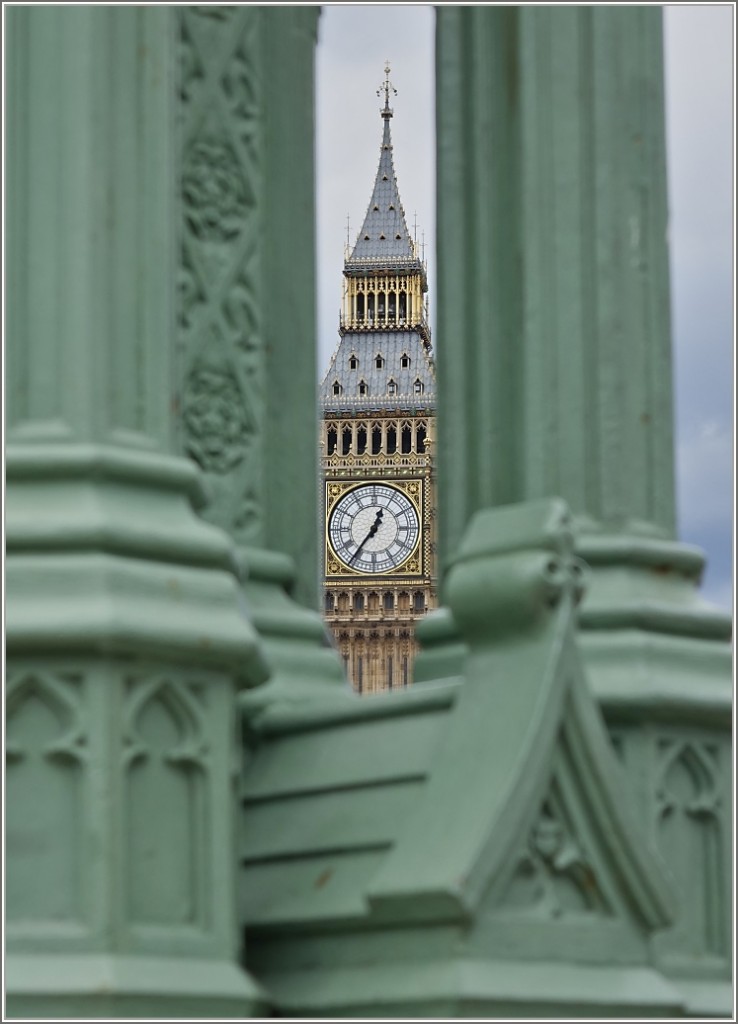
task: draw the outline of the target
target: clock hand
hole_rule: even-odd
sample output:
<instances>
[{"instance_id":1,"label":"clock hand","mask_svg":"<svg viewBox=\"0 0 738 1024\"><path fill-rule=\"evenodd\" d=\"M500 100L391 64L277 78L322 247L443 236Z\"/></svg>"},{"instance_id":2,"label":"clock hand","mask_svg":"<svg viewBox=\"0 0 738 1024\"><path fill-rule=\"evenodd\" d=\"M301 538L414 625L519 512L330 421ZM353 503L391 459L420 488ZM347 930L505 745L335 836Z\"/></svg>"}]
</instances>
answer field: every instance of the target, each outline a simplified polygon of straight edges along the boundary
<instances>
[{"instance_id":1,"label":"clock hand","mask_svg":"<svg viewBox=\"0 0 738 1024\"><path fill-rule=\"evenodd\" d=\"M374 524L372 526L364 538L359 546L349 560L348 564L351 565L363 549L368 540L375 536L381 523L383 515L383 509L380 508L377 512Z\"/></svg>"}]
</instances>

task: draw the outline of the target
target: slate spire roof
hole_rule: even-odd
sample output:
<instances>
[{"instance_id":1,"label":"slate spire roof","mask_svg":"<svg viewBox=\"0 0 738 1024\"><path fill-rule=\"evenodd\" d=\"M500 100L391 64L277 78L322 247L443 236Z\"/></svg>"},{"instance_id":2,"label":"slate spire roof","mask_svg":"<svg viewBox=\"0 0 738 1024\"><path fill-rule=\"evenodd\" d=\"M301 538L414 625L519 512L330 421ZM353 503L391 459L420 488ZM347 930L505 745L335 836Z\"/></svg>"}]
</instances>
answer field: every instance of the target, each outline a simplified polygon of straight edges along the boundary
<instances>
[{"instance_id":1,"label":"slate spire roof","mask_svg":"<svg viewBox=\"0 0 738 1024\"><path fill-rule=\"evenodd\" d=\"M400 198L394 166L390 127L393 111L389 104L389 90L396 92L389 82L389 67L385 66L386 81L378 92L385 92L385 103L381 111L383 130L379 162L371 196L364 221L351 254L346 262L346 271L365 269L367 262L385 264L393 268L400 266L410 269L410 265L417 264L422 269L416 253L416 248L407 226L404 210Z\"/></svg>"},{"instance_id":2,"label":"slate spire roof","mask_svg":"<svg viewBox=\"0 0 738 1024\"><path fill-rule=\"evenodd\" d=\"M389 410L428 411L435 407L435 371L424 313L417 309L412 323L367 322L358 330L353 327L340 330L340 340L320 388L322 409L327 415ZM379 163L367 212L353 250L344 265L344 276L363 276L386 272L411 276L420 274L424 292L427 286L425 270L409 232L400 198L393 162L390 123L393 113L389 103L389 91L396 92L389 81L389 66L385 66L385 81L378 93L384 92L383 129Z\"/></svg>"},{"instance_id":3,"label":"slate spire roof","mask_svg":"<svg viewBox=\"0 0 738 1024\"><path fill-rule=\"evenodd\" d=\"M429 410L435 407L435 372L433 360L419 333L414 330L399 331L387 330L366 335L347 331L341 339L320 389L322 407L325 413L395 410Z\"/></svg>"}]
</instances>

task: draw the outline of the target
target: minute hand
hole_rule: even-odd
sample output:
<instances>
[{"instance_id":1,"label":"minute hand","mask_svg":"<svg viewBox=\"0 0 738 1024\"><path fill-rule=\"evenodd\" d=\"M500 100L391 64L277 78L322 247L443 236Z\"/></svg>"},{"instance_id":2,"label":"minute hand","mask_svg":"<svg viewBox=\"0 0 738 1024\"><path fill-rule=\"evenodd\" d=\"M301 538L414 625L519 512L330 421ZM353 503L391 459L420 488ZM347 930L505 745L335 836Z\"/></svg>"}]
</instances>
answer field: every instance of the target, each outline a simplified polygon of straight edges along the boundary
<instances>
[{"instance_id":1,"label":"minute hand","mask_svg":"<svg viewBox=\"0 0 738 1024\"><path fill-rule=\"evenodd\" d=\"M382 521L383 513L383 509L380 508L377 512L374 523L364 538L359 546L349 560L348 564L351 565L361 552L368 540L375 536Z\"/></svg>"}]
</instances>

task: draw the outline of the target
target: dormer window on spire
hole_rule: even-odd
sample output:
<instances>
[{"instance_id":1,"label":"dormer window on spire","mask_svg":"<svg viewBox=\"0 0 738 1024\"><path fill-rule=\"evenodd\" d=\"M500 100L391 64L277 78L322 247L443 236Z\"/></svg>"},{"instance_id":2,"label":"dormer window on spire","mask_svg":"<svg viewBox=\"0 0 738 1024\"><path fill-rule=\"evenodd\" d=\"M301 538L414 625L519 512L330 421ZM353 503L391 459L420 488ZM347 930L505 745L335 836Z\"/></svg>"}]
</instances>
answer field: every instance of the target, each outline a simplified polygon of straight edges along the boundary
<instances>
[{"instance_id":1,"label":"dormer window on spire","mask_svg":"<svg viewBox=\"0 0 738 1024\"><path fill-rule=\"evenodd\" d=\"M356 370L358 366L358 360L355 354L352 354L349 359L349 368L352 370Z\"/></svg>"}]
</instances>

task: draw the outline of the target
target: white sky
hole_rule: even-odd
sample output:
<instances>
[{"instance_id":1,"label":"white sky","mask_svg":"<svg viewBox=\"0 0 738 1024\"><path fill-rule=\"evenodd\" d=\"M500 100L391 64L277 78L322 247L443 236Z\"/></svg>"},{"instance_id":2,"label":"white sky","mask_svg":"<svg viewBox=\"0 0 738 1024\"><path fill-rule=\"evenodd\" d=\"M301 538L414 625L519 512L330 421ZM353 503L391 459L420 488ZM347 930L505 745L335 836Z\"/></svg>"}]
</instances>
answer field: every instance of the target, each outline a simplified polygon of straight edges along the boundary
<instances>
[{"instance_id":1,"label":"white sky","mask_svg":"<svg viewBox=\"0 0 738 1024\"><path fill-rule=\"evenodd\" d=\"M679 539L701 546L709 556L703 589L706 597L729 608L732 599L733 359L733 39L733 5L672 5L664 8L672 293ZM384 60L390 59L394 87L393 151L398 182L410 230L417 212L418 235L425 231L432 321L435 295L433 9L426 5L327 5L321 10L317 59L317 165L319 370L322 377L336 344L347 214L350 218L352 245L365 214L378 161L381 129L377 91L383 80Z\"/></svg>"}]
</instances>

